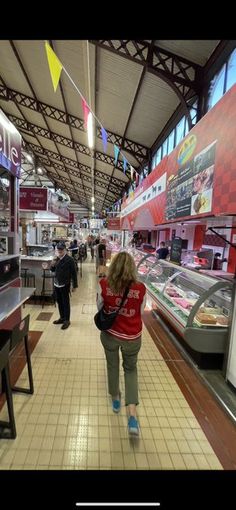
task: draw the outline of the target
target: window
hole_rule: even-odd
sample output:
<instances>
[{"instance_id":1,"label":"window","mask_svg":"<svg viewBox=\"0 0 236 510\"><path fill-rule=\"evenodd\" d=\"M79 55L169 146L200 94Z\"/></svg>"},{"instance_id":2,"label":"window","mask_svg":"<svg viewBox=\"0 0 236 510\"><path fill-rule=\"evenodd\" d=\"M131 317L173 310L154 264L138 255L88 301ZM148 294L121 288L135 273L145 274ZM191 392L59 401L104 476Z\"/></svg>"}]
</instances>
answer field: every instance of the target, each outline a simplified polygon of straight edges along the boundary
<instances>
[{"instance_id":1,"label":"window","mask_svg":"<svg viewBox=\"0 0 236 510\"><path fill-rule=\"evenodd\" d=\"M156 153L155 165L158 165L162 158L161 157L161 149L160 147Z\"/></svg>"},{"instance_id":2,"label":"window","mask_svg":"<svg viewBox=\"0 0 236 510\"><path fill-rule=\"evenodd\" d=\"M167 138L162 145L162 157L163 159L166 154L167 156L168 150L168 138Z\"/></svg>"},{"instance_id":3,"label":"window","mask_svg":"<svg viewBox=\"0 0 236 510\"><path fill-rule=\"evenodd\" d=\"M227 72L226 91L234 84L236 83L236 48L232 53L228 61Z\"/></svg>"},{"instance_id":4,"label":"window","mask_svg":"<svg viewBox=\"0 0 236 510\"><path fill-rule=\"evenodd\" d=\"M196 124L197 116L197 111L198 101L196 101L192 106L192 108L190 110L190 114L193 126L194 125Z\"/></svg>"},{"instance_id":5,"label":"window","mask_svg":"<svg viewBox=\"0 0 236 510\"><path fill-rule=\"evenodd\" d=\"M185 117L182 117L182 118L178 124L177 123L176 130L176 145L184 138L185 134Z\"/></svg>"},{"instance_id":6,"label":"window","mask_svg":"<svg viewBox=\"0 0 236 510\"><path fill-rule=\"evenodd\" d=\"M208 105L208 110L210 109L220 100L224 93L224 84L225 76L226 64L225 64L214 78L211 83L209 94Z\"/></svg>"},{"instance_id":7,"label":"window","mask_svg":"<svg viewBox=\"0 0 236 510\"><path fill-rule=\"evenodd\" d=\"M174 148L174 144L175 130L173 130L170 134L168 138L168 154L170 154Z\"/></svg>"},{"instance_id":8,"label":"window","mask_svg":"<svg viewBox=\"0 0 236 510\"><path fill-rule=\"evenodd\" d=\"M154 154L152 158L152 162L151 167L152 171L155 167L156 165L155 161L156 159L156 154Z\"/></svg>"}]
</instances>

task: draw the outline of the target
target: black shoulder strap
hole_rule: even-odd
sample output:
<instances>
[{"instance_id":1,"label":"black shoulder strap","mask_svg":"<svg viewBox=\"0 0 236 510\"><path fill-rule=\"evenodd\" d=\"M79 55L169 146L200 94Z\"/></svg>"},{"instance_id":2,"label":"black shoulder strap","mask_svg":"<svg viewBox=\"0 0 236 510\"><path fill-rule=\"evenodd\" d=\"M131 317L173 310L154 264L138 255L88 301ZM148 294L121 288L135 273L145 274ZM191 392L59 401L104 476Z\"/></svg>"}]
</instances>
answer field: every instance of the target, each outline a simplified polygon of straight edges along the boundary
<instances>
[{"instance_id":1,"label":"black shoulder strap","mask_svg":"<svg viewBox=\"0 0 236 510\"><path fill-rule=\"evenodd\" d=\"M124 294L122 298L122 300L117 311L119 311L123 304L128 294L130 287L131 284L129 284L126 288Z\"/></svg>"}]
</instances>

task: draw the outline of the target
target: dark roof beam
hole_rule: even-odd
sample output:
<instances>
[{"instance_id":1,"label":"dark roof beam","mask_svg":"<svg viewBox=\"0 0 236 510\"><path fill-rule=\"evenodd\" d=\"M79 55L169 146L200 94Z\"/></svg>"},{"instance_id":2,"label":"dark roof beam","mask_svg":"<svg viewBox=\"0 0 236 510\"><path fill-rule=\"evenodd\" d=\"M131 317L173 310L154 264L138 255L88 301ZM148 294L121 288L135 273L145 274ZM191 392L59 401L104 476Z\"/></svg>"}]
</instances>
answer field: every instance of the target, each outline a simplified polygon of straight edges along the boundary
<instances>
[{"instance_id":1,"label":"dark roof beam","mask_svg":"<svg viewBox=\"0 0 236 510\"><path fill-rule=\"evenodd\" d=\"M67 113L67 114L63 111L41 102L31 97L9 88L4 84L0 84L0 99L7 101L12 101L15 103L23 106L55 120L79 130L85 132L84 125L84 120ZM126 151L136 159L139 164L147 155L148 148L145 146L129 139L124 139L124 147ZM120 146L122 138L123 137L106 129L108 143L116 144ZM96 128L96 136L102 140L101 128L98 125Z\"/></svg>"},{"instance_id":2,"label":"dark roof beam","mask_svg":"<svg viewBox=\"0 0 236 510\"><path fill-rule=\"evenodd\" d=\"M74 141L69 138L63 136L46 129L42 128L41 127L27 121L14 116L9 114L8 116L10 120L14 123L16 127L20 130L22 129L30 131L34 133L52 141L56 144L60 144L75 150L90 157L90 151L89 147ZM96 151L96 159L97 159L108 164L113 165L114 161L113 157L103 153ZM117 161L117 167L119 170L123 170L123 165L122 161Z\"/></svg>"}]
</instances>

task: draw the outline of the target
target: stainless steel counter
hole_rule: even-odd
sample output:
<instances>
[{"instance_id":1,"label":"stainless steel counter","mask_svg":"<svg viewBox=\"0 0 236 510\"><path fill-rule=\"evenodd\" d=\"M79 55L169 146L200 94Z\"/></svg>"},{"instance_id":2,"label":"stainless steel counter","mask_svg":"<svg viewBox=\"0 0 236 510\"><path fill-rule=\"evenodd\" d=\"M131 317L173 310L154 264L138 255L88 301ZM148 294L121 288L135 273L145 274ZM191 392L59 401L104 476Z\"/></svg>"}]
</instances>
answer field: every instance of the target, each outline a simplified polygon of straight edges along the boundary
<instances>
[{"instance_id":1,"label":"stainless steel counter","mask_svg":"<svg viewBox=\"0 0 236 510\"><path fill-rule=\"evenodd\" d=\"M45 262L52 261L55 255L53 254L49 255L37 256L33 256L21 255L20 260L21 258L21 262L25 260L37 262Z\"/></svg>"},{"instance_id":2,"label":"stainless steel counter","mask_svg":"<svg viewBox=\"0 0 236 510\"><path fill-rule=\"evenodd\" d=\"M10 259L15 258L20 256L19 254L16 254L12 255L0 255L0 261L6 261Z\"/></svg>"},{"instance_id":3,"label":"stainless steel counter","mask_svg":"<svg viewBox=\"0 0 236 510\"><path fill-rule=\"evenodd\" d=\"M22 288L10 287L0 293L0 322L6 319L30 297L34 293L35 289L30 287L28 288Z\"/></svg>"}]
</instances>

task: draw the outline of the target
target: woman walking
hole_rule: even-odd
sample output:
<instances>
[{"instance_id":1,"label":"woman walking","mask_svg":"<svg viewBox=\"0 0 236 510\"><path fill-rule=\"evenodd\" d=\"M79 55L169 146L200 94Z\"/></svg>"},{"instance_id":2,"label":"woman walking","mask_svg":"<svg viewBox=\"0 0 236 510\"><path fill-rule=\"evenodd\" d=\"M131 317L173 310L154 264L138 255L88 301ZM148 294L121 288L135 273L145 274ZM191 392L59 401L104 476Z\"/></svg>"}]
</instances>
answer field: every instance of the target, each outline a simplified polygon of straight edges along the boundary
<instances>
[{"instance_id":1,"label":"woman walking","mask_svg":"<svg viewBox=\"0 0 236 510\"><path fill-rule=\"evenodd\" d=\"M104 310L108 313L117 310L120 304L125 290L129 288L128 294L110 330L101 332L101 340L106 355L109 392L112 398L112 408L114 412L119 413L121 406L121 396L119 382L119 350L121 350L123 362L125 385L125 403L128 409L128 429L130 434L139 435L139 426L136 413L136 408L138 402L137 358L141 345L142 323L141 314L144 310L146 299L146 286L137 280L137 272L134 260L131 255L126 252L121 252L114 257L109 267L107 278L103 278L98 282L97 305L99 311L104 305Z\"/></svg>"}]
</instances>

